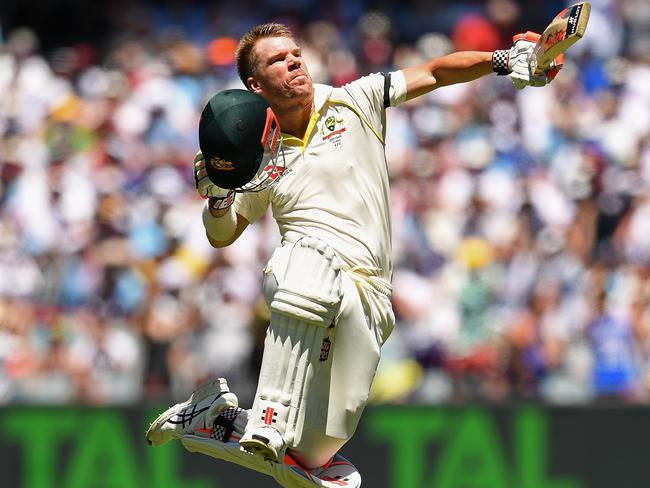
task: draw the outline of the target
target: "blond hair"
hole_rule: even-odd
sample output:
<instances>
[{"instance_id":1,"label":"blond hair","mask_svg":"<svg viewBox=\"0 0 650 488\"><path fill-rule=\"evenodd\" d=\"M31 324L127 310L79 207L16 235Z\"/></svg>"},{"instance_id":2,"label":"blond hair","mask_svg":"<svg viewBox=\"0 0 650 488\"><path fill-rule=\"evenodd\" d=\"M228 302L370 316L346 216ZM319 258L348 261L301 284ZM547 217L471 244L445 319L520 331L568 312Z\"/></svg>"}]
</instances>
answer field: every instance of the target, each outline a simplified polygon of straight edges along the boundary
<instances>
[{"instance_id":1,"label":"blond hair","mask_svg":"<svg viewBox=\"0 0 650 488\"><path fill-rule=\"evenodd\" d=\"M293 38L293 34L287 26L277 23L266 23L254 27L241 37L236 50L235 56L238 74L244 85L247 85L247 79L256 74L257 62L257 58L253 48L258 40L271 37L284 37Z\"/></svg>"}]
</instances>

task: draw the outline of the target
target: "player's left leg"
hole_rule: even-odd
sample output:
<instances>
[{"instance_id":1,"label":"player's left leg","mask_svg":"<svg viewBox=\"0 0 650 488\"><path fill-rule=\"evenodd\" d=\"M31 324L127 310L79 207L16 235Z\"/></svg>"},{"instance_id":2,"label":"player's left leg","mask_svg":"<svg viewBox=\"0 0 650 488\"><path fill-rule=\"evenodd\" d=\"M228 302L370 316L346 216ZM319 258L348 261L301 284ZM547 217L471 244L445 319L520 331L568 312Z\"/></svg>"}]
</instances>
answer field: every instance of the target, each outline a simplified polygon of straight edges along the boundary
<instances>
[{"instance_id":1,"label":"player's left leg","mask_svg":"<svg viewBox=\"0 0 650 488\"><path fill-rule=\"evenodd\" d=\"M342 487L351 488L359 488L361 484L361 477L356 467L341 455L337 454L324 466L312 470L301 466L287 454L283 463L277 463L267 460L243 450L237 441L222 442L210 437L205 437L194 435L186 435L181 440L182 445L189 451L201 453L217 459L237 464L272 477L282 486L286 488L338 488Z\"/></svg>"}]
</instances>

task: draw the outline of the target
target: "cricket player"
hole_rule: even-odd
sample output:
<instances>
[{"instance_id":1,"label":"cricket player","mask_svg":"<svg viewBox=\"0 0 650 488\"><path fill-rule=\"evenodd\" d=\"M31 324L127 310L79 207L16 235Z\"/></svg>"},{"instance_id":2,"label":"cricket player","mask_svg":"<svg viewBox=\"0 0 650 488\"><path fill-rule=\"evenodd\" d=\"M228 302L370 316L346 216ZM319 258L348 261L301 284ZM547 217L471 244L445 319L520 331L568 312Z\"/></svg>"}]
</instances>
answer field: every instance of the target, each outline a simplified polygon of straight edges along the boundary
<instances>
[{"instance_id":1,"label":"cricket player","mask_svg":"<svg viewBox=\"0 0 650 488\"><path fill-rule=\"evenodd\" d=\"M195 391L187 401L170 407L155 420L145 436L152 446L180 438L185 448L230 461L273 476L283 486L360 486L361 479L355 467L337 453L354 433L365 406L380 357L380 349L393 330L394 318L391 306L391 229L388 172L384 148L387 109L440 87L469 81L494 73L508 76L518 88L547 85L552 76L548 71L534 77L527 58L534 43L522 37L508 50L489 52L456 52L404 70L368 75L340 88L313 83L300 49L288 27L273 23L255 27L241 38L236 54L238 71L246 90L228 90L214 96L203 112L199 128L200 150L194 164L199 194L207 199L202 215L207 237L214 247L229 246L270 207L283 239L263 271L263 289L271 314L256 395L251 409L242 409L224 379L215 380Z\"/></svg>"}]
</instances>

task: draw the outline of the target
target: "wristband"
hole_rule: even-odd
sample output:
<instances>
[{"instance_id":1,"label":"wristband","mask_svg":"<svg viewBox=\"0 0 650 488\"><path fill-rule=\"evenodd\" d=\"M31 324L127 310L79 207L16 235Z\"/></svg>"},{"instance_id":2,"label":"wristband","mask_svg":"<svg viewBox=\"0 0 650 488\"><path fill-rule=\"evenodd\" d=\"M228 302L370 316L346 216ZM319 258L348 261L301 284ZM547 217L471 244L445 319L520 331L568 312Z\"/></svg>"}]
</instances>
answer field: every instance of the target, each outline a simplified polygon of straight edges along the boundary
<instances>
[{"instance_id":1,"label":"wristband","mask_svg":"<svg viewBox=\"0 0 650 488\"><path fill-rule=\"evenodd\" d=\"M509 50L494 50L492 58L492 63L493 71L498 75L507 75L511 72L508 68Z\"/></svg>"},{"instance_id":2,"label":"wristband","mask_svg":"<svg viewBox=\"0 0 650 488\"><path fill-rule=\"evenodd\" d=\"M237 217L234 210L231 206L226 213L220 217L214 217L211 213L207 201L203 208L202 215L202 221L205 229L208 236L216 241L225 241L231 238L235 233L237 226Z\"/></svg>"}]
</instances>

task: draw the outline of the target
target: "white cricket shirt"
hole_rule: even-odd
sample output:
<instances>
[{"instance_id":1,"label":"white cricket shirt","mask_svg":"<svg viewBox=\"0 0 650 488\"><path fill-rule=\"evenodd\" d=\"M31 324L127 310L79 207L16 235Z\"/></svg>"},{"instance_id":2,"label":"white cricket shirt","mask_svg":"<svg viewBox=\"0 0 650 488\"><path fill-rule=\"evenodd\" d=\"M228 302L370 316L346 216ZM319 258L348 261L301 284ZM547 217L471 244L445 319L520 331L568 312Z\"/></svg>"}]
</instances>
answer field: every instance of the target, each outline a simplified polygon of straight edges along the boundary
<instances>
[{"instance_id":1,"label":"white cricket shirt","mask_svg":"<svg viewBox=\"0 0 650 488\"><path fill-rule=\"evenodd\" d=\"M350 268L360 267L373 270L372 274L389 283L392 276L390 203L389 180L384 148L385 124L384 92L385 78L383 74L370 74L340 88L314 84L314 111L303 140L283 133L285 168L279 180L271 187L259 193L246 193L238 195L234 205L236 212L252 223L263 215L270 204L284 244L295 242L303 236L314 235L331 245L341 260ZM406 83L402 71L390 73L389 105L394 106L406 99Z\"/></svg>"}]
</instances>

